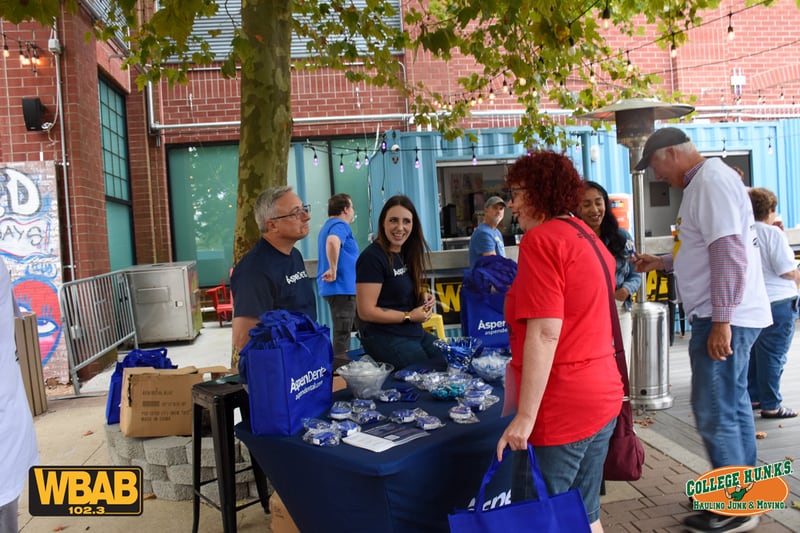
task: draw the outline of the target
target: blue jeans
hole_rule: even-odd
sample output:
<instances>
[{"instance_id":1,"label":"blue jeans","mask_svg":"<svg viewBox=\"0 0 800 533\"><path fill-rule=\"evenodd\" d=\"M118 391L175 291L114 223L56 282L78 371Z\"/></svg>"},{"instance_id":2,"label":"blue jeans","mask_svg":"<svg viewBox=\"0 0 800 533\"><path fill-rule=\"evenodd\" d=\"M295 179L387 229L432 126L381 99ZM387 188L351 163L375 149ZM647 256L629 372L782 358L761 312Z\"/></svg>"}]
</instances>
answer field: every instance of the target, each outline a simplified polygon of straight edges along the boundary
<instances>
[{"instance_id":1,"label":"blue jeans","mask_svg":"<svg viewBox=\"0 0 800 533\"><path fill-rule=\"evenodd\" d=\"M708 354L707 343L712 327L712 318L696 318L691 322L692 334L689 345L689 353L692 372L691 385L691 395L692 407L698 430L703 440L713 468L738 465L756 466L756 454L755 426L747 386L747 378L751 348L762 329L731 326L732 335L731 344L734 353L724 361L713 360Z\"/></svg>"},{"instance_id":2,"label":"blue jeans","mask_svg":"<svg viewBox=\"0 0 800 533\"><path fill-rule=\"evenodd\" d=\"M362 336L361 341L364 349L374 360L391 364L397 370L404 368L409 365L423 363L430 360L437 362L444 362L445 358L439 349L434 346L433 342L435 338L430 333L423 331L423 336L418 338L384 335L376 335Z\"/></svg>"},{"instance_id":3,"label":"blue jeans","mask_svg":"<svg viewBox=\"0 0 800 533\"><path fill-rule=\"evenodd\" d=\"M569 444L554 446L534 446L534 452L550 496L554 496L576 488L580 491L590 523L597 521L600 516L600 491L603 475L603 469L608 449L609 441L617 421L616 416L605 426L592 436ZM529 464L527 451L517 451L513 455L512 502L537 499Z\"/></svg>"},{"instance_id":4,"label":"blue jeans","mask_svg":"<svg viewBox=\"0 0 800 533\"><path fill-rule=\"evenodd\" d=\"M772 325L762 330L754 344L751 350L748 380L749 384L748 389L751 402L760 402L760 408L770 411L778 409L781 405L782 397L780 390L780 382L789 349L794 335L797 312L796 308L798 297L771 302Z\"/></svg>"}]
</instances>

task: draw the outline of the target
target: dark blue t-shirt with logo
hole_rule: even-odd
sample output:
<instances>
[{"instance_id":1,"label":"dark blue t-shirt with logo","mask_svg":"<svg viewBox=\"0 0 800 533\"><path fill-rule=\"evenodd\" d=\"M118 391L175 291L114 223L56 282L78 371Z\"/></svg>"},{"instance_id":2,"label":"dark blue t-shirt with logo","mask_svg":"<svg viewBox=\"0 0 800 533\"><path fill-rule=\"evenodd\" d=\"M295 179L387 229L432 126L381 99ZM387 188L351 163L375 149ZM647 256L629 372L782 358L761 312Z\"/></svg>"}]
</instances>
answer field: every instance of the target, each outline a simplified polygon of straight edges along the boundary
<instances>
[{"instance_id":1,"label":"dark blue t-shirt with logo","mask_svg":"<svg viewBox=\"0 0 800 533\"><path fill-rule=\"evenodd\" d=\"M283 254L262 238L240 261L235 267L231 277L231 286L234 304L234 316L248 316L259 317L266 311L280 309L304 312L314 320L317 320L316 302L312 282L306 271L302 255L295 247L289 255Z\"/></svg>"},{"instance_id":2,"label":"dark blue t-shirt with logo","mask_svg":"<svg viewBox=\"0 0 800 533\"><path fill-rule=\"evenodd\" d=\"M356 263L356 283L378 283L382 284L377 303L378 307L407 312L419 305L417 296L414 292L414 284L400 253L391 253L391 265L385 253L378 243L372 243L361 253ZM424 334L420 323L381 324L363 321L362 331L366 335L387 335L420 338Z\"/></svg>"}]
</instances>

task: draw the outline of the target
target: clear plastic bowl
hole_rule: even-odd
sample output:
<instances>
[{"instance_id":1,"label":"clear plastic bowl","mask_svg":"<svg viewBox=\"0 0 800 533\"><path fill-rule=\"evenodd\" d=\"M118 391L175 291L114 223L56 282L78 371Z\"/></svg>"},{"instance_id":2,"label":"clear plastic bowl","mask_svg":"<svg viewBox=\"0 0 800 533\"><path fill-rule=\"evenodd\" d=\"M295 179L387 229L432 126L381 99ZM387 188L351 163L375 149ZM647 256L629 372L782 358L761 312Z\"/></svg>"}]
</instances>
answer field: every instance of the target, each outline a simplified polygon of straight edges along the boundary
<instances>
[{"instance_id":1,"label":"clear plastic bowl","mask_svg":"<svg viewBox=\"0 0 800 533\"><path fill-rule=\"evenodd\" d=\"M503 355L496 353L492 353L487 355L472 359L472 368L477 375L486 381L495 381L504 378L507 363L511 360L511 356Z\"/></svg>"},{"instance_id":2,"label":"clear plastic bowl","mask_svg":"<svg viewBox=\"0 0 800 533\"><path fill-rule=\"evenodd\" d=\"M365 399L372 398L379 393L384 382L394 369L393 365L386 363L377 363L354 361L338 368L335 372L344 379L349 389L356 398Z\"/></svg>"}]
</instances>

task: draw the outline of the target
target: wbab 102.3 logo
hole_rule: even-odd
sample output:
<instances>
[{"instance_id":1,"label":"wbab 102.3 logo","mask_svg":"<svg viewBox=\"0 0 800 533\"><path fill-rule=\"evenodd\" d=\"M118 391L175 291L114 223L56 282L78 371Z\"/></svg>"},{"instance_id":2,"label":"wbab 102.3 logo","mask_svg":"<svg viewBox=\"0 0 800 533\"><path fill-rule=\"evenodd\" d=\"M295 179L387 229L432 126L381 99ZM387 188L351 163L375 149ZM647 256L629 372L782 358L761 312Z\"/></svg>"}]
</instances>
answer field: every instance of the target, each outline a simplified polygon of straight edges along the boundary
<instances>
[{"instance_id":1,"label":"wbab 102.3 logo","mask_svg":"<svg viewBox=\"0 0 800 533\"><path fill-rule=\"evenodd\" d=\"M29 513L34 516L133 516L142 514L142 469L138 467L70 467L37 466L29 468Z\"/></svg>"},{"instance_id":2,"label":"wbab 102.3 logo","mask_svg":"<svg viewBox=\"0 0 800 533\"><path fill-rule=\"evenodd\" d=\"M782 477L793 473L791 460L784 461L752 467L748 466L731 466L714 469L693 480L686 482L686 493L693 501L693 510L707 510L721 515L734 516L763 514L772 510L786 508L786 502L789 492L789 486Z\"/></svg>"}]
</instances>

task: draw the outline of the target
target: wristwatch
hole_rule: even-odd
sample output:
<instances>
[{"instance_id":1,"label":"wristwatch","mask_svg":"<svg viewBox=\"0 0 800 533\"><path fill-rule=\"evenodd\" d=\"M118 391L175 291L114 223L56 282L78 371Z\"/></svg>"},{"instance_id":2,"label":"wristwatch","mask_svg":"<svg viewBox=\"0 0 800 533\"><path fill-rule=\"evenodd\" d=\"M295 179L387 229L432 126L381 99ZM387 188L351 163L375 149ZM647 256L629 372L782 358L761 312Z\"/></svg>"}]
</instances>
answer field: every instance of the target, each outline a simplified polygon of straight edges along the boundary
<instances>
[{"instance_id":1,"label":"wristwatch","mask_svg":"<svg viewBox=\"0 0 800 533\"><path fill-rule=\"evenodd\" d=\"M411 323L411 319L410 312L405 312L404 314L403 323Z\"/></svg>"}]
</instances>

